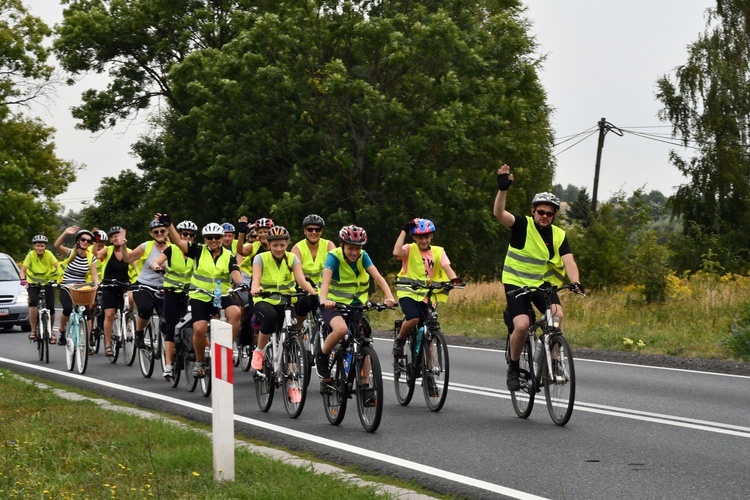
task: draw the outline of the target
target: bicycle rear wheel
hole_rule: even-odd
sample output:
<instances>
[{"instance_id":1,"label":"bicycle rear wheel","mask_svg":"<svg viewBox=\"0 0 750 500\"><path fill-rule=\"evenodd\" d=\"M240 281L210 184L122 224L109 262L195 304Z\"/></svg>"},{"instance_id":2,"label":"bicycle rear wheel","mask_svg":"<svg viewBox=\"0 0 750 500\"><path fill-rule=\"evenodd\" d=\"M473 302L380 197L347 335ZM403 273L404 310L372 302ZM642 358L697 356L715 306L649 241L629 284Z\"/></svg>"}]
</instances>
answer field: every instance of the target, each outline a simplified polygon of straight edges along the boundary
<instances>
[{"instance_id":1,"label":"bicycle rear wheel","mask_svg":"<svg viewBox=\"0 0 750 500\"><path fill-rule=\"evenodd\" d=\"M124 324L121 329L120 338L124 357L124 361L127 366L130 366L134 363L136 354L135 339L135 335L136 323L135 316L131 311L124 314ZM115 350L115 357L116 359L118 350ZM119 310L116 314L120 316Z\"/></svg>"},{"instance_id":2,"label":"bicycle rear wheel","mask_svg":"<svg viewBox=\"0 0 750 500\"><path fill-rule=\"evenodd\" d=\"M66 366L69 371L73 371L75 364L75 360L76 348L74 340L77 336L78 322L71 319L68 323L68 330L66 333L65 354L66 360Z\"/></svg>"},{"instance_id":3,"label":"bicycle rear wheel","mask_svg":"<svg viewBox=\"0 0 750 500\"><path fill-rule=\"evenodd\" d=\"M274 374L272 365L273 353L273 347L270 342L266 347L262 369L253 373L255 386L256 398L259 408L263 412L267 412L272 405L275 387Z\"/></svg>"},{"instance_id":4,"label":"bicycle rear wheel","mask_svg":"<svg viewBox=\"0 0 750 500\"><path fill-rule=\"evenodd\" d=\"M252 346L241 345L239 348L239 354L238 352L239 360L239 366L242 371L247 372L251 369Z\"/></svg>"},{"instance_id":5,"label":"bicycle rear wheel","mask_svg":"<svg viewBox=\"0 0 750 500\"><path fill-rule=\"evenodd\" d=\"M176 388L179 384L180 379L184 364L184 358L180 350L175 349L175 351L173 354L173 376L170 381L171 387Z\"/></svg>"},{"instance_id":6,"label":"bicycle rear wheel","mask_svg":"<svg viewBox=\"0 0 750 500\"><path fill-rule=\"evenodd\" d=\"M39 351L39 357L40 361L45 361L48 365L49 361L49 338L52 333L49 312L43 311L40 316L37 327L37 344Z\"/></svg>"},{"instance_id":7,"label":"bicycle rear wheel","mask_svg":"<svg viewBox=\"0 0 750 500\"><path fill-rule=\"evenodd\" d=\"M346 375L343 364L344 351L335 356L334 363L331 369L331 377L329 381L321 381L321 392L326 416L329 422L334 425L338 425L343 421L346 411L348 397Z\"/></svg>"},{"instance_id":8,"label":"bicycle rear wheel","mask_svg":"<svg viewBox=\"0 0 750 500\"><path fill-rule=\"evenodd\" d=\"M533 360L532 353L531 338L527 336L523 348L519 362L519 366L520 370L519 377L521 387L520 390L510 392L513 407L517 415L522 418L527 418L532 412L537 388L533 371ZM506 342L506 359L510 359L509 355L510 337Z\"/></svg>"},{"instance_id":9,"label":"bicycle rear wheel","mask_svg":"<svg viewBox=\"0 0 750 500\"><path fill-rule=\"evenodd\" d=\"M400 405L407 406L410 402L414 394L416 376L414 364L413 337L413 333L409 333L406 339L403 347L404 351L404 357L398 358L394 357L393 369L394 371L394 386L397 399Z\"/></svg>"},{"instance_id":10,"label":"bicycle rear wheel","mask_svg":"<svg viewBox=\"0 0 750 500\"><path fill-rule=\"evenodd\" d=\"M161 318L155 315L157 317L158 321L155 322L159 333L154 336L157 341L156 351L160 360L162 371L164 373L167 362L166 364L166 342L163 321Z\"/></svg>"},{"instance_id":11,"label":"bicycle rear wheel","mask_svg":"<svg viewBox=\"0 0 750 500\"><path fill-rule=\"evenodd\" d=\"M185 375L186 387L189 392L194 392L197 386L198 380L194 376L193 372L195 365L195 359L193 353L183 353L183 360Z\"/></svg>"},{"instance_id":12,"label":"bicycle rear wheel","mask_svg":"<svg viewBox=\"0 0 750 500\"><path fill-rule=\"evenodd\" d=\"M425 400L428 407L431 411L436 412L441 410L445 402L447 396L450 370L449 369L449 356L447 344L444 335L438 330L430 332L426 332L422 345L422 384Z\"/></svg>"},{"instance_id":13,"label":"bicycle rear wheel","mask_svg":"<svg viewBox=\"0 0 750 500\"><path fill-rule=\"evenodd\" d=\"M366 431L370 433L375 432L380 424L383 406L383 394L382 373L378 357L373 347L368 345L363 347L356 365L356 375L355 379L357 400L357 407L360 421Z\"/></svg>"},{"instance_id":14,"label":"bicycle rear wheel","mask_svg":"<svg viewBox=\"0 0 750 500\"><path fill-rule=\"evenodd\" d=\"M138 349L138 357L142 375L146 378L150 378L153 373L155 360L154 351L156 341L153 330L149 321L144 330L144 347Z\"/></svg>"},{"instance_id":15,"label":"bicycle rear wheel","mask_svg":"<svg viewBox=\"0 0 750 500\"><path fill-rule=\"evenodd\" d=\"M211 393L212 387L212 363L210 353L210 349L206 349L204 356L204 361L205 376L199 379L199 383L203 397L209 397ZM210 345L210 339L207 339L209 347Z\"/></svg>"},{"instance_id":16,"label":"bicycle rear wheel","mask_svg":"<svg viewBox=\"0 0 750 500\"><path fill-rule=\"evenodd\" d=\"M78 332L75 337L76 361L76 366L79 374L84 374L87 368L88 354L88 332L87 321L82 315L78 320Z\"/></svg>"},{"instance_id":17,"label":"bicycle rear wheel","mask_svg":"<svg viewBox=\"0 0 750 500\"><path fill-rule=\"evenodd\" d=\"M550 340L550 352L553 358L551 363L553 368L553 373L549 375L546 364L544 370L544 383L547 406L550 416L556 425L563 426L568 422L572 414L575 398L575 374L573 356L567 340L560 334L556 334Z\"/></svg>"},{"instance_id":18,"label":"bicycle rear wheel","mask_svg":"<svg viewBox=\"0 0 750 500\"><path fill-rule=\"evenodd\" d=\"M283 378L284 401L287 412L291 418L297 418L301 413L305 405L306 399L309 371L307 353L303 342L300 336L289 331L286 335L291 335L287 340L287 344L285 347L284 357L282 362Z\"/></svg>"}]
</instances>

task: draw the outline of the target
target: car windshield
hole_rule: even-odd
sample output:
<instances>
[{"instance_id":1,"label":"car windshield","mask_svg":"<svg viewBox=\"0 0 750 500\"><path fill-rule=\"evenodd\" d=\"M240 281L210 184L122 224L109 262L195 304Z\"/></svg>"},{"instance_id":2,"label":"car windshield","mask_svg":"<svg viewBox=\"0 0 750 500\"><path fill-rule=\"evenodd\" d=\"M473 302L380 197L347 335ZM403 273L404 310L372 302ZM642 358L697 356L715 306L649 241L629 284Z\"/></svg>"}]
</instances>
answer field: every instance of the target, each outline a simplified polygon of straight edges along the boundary
<instances>
[{"instance_id":1,"label":"car windshield","mask_svg":"<svg viewBox=\"0 0 750 500\"><path fill-rule=\"evenodd\" d=\"M13 264L9 260L2 259L0 262L0 281L19 281L20 277L17 270Z\"/></svg>"}]
</instances>

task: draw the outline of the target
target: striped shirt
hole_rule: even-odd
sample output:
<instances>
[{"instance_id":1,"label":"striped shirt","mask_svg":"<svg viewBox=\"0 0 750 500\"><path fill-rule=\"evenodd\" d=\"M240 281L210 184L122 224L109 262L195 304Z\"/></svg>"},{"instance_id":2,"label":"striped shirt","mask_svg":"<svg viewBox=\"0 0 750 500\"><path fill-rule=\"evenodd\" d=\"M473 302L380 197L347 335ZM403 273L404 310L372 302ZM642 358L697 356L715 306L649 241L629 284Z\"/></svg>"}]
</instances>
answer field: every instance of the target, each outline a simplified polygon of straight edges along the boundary
<instances>
[{"instance_id":1,"label":"striped shirt","mask_svg":"<svg viewBox=\"0 0 750 500\"><path fill-rule=\"evenodd\" d=\"M80 255L76 254L74 258L69 262L65 269L62 282L64 284L76 284L85 283L87 275L90 269L90 267L88 255L81 257ZM76 250L71 250L72 252Z\"/></svg>"}]
</instances>

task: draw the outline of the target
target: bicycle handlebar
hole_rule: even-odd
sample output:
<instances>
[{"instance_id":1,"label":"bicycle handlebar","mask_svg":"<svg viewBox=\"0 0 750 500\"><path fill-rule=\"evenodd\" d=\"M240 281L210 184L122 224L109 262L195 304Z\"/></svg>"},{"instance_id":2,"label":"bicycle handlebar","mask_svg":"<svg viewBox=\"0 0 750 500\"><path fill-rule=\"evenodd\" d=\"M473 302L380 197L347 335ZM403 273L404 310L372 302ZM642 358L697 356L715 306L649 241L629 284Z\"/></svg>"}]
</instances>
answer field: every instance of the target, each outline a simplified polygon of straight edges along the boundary
<instances>
[{"instance_id":1,"label":"bicycle handlebar","mask_svg":"<svg viewBox=\"0 0 750 500\"><path fill-rule=\"evenodd\" d=\"M362 311L371 310L382 311L388 309L395 309L388 306L383 303L376 303L368 301L367 303L363 304L346 304L336 303L336 307L339 311L344 312L353 311L351 310Z\"/></svg>"},{"instance_id":2,"label":"bicycle handlebar","mask_svg":"<svg viewBox=\"0 0 750 500\"><path fill-rule=\"evenodd\" d=\"M550 295L560 290L569 290L584 297L586 296L585 293L581 292L575 284L570 283L559 287L555 286L524 286L518 289L507 292L507 295L514 297L519 297L530 294L537 293L542 293L546 295Z\"/></svg>"},{"instance_id":3,"label":"bicycle handlebar","mask_svg":"<svg viewBox=\"0 0 750 500\"><path fill-rule=\"evenodd\" d=\"M430 282L425 284L409 279L399 278L394 281L394 285L404 285L416 290L422 289L433 290L443 290L449 291L455 289L461 289L465 288L465 283L455 284L451 282Z\"/></svg>"}]
</instances>

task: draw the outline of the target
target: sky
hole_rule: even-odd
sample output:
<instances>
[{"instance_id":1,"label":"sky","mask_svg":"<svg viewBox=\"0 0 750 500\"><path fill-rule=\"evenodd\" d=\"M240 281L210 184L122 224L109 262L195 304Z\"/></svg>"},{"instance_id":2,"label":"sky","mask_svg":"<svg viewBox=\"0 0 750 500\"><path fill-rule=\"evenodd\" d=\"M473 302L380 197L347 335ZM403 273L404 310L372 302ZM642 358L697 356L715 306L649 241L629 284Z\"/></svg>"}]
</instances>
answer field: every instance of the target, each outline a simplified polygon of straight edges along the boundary
<instances>
[{"instance_id":1,"label":"sky","mask_svg":"<svg viewBox=\"0 0 750 500\"><path fill-rule=\"evenodd\" d=\"M631 0L618 2L597 0L525 0L526 16L532 23L531 32L538 44L538 54L546 57L540 72L541 81L547 92L549 105L554 109L552 121L558 146L554 150L557 161L555 183L585 187L592 193L598 134L595 127L601 118L620 128L648 134L669 134L669 124L658 120L660 105L655 99L656 81L686 61L688 44L696 40L705 27L705 10L715 4L715 0ZM56 100L43 106L34 106L33 112L58 131L55 137L58 157L86 166L59 200L67 209L80 210L86 200L92 200L102 177L117 176L124 169L136 170L137 159L130 154L130 147L146 129L145 116L98 134L77 130L69 108L80 103L80 93L87 88L104 88L106 77L93 75L84 77L75 87L58 87ZM629 134L621 137L610 132L606 135L599 178L598 199L605 200L621 190L628 194L639 188L671 195L686 180L668 160L670 148L689 155L690 151L661 142ZM52 26L62 21L62 5L52 0L23 0L31 12ZM571 137L589 129L594 133Z\"/></svg>"}]
</instances>

